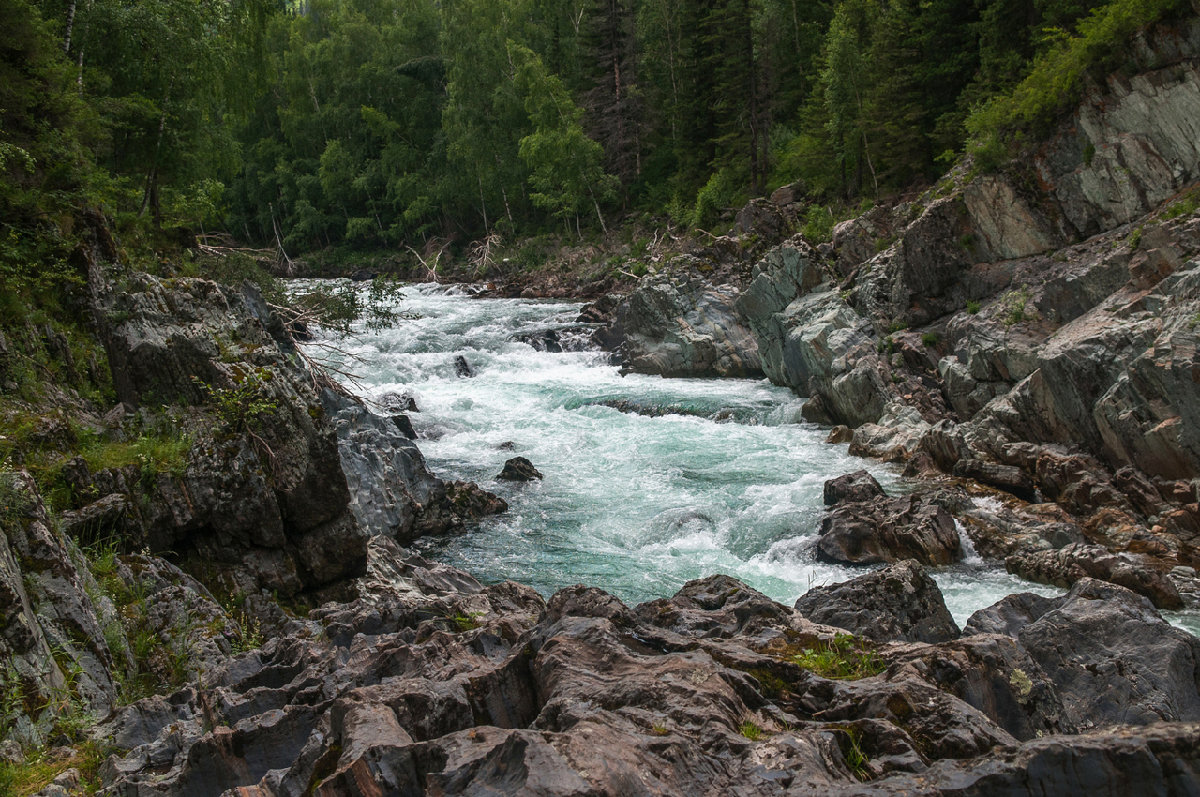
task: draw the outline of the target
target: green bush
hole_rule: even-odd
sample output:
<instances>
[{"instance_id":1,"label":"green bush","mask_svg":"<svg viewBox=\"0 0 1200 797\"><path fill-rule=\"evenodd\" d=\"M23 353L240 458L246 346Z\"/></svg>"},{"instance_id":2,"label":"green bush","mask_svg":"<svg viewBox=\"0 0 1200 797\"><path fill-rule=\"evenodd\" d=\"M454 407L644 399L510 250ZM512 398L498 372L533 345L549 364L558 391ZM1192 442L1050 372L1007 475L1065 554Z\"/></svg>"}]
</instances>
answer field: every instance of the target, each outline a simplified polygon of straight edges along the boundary
<instances>
[{"instance_id":1,"label":"green bush","mask_svg":"<svg viewBox=\"0 0 1200 797\"><path fill-rule=\"evenodd\" d=\"M830 241L836 221L831 209L818 205L811 205L806 212L801 232L806 240L813 245Z\"/></svg>"}]
</instances>

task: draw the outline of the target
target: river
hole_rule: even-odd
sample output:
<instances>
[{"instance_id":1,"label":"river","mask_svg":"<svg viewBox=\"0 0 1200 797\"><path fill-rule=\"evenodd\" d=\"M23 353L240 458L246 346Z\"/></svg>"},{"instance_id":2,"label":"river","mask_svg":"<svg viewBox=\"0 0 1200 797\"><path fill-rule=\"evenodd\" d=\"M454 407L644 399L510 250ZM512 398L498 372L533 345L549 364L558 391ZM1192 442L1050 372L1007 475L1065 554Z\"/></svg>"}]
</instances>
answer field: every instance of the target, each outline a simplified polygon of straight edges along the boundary
<instances>
[{"instance_id":1,"label":"river","mask_svg":"<svg viewBox=\"0 0 1200 797\"><path fill-rule=\"evenodd\" d=\"M401 306L407 318L381 332L362 331L338 344L356 360L348 366L359 376L358 391L370 399L392 391L412 394L420 411L410 416L431 469L442 478L468 479L505 498L511 509L459 535L423 538L415 546L425 556L464 569L486 583L512 578L546 594L576 583L599 587L632 604L673 594L689 579L726 572L788 606L812 586L848 580L864 570L816 562L815 543L823 508L821 487L827 479L865 467L893 494L906 490L904 481L893 466L849 456L844 445L825 444L827 431L800 418L801 398L764 380L667 379L639 374L622 375L600 351L546 352L520 339L554 329L566 339L587 333L573 323L582 304L558 301L471 298L462 288L426 284L406 286ZM1022 581L969 552L964 562L933 573L958 624L1011 592L1030 591L1052 596L1062 590ZM525 456L545 475L542 481L515 483L496 480L506 458ZM1192 613L1171 617L1194 632L1199 624ZM459 377L454 359L464 357L475 375Z\"/></svg>"}]
</instances>

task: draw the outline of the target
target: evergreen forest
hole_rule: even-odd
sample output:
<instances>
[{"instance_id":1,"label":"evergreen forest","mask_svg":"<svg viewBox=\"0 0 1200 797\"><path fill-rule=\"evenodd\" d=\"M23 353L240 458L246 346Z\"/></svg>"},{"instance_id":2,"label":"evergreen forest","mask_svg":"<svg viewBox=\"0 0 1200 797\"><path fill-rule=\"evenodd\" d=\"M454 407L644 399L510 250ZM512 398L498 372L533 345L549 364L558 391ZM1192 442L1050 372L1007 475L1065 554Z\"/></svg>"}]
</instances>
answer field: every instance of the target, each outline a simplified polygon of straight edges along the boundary
<instances>
[{"instance_id":1,"label":"evergreen forest","mask_svg":"<svg viewBox=\"0 0 1200 797\"><path fill-rule=\"evenodd\" d=\"M9 290L51 286L71 241L71 215L82 206L100 208L130 249L159 247L173 235L221 232L243 243L302 253L331 247L402 251L551 232L571 237L605 234L612 225L647 215L709 230L729 208L788 184L815 205L853 207L924 184L972 150L977 168L996 168L1080 96L1091 79L1120 64L1128 36L1142 25L1190 10L1176 0L487 0L0 0L3 54L0 58L0 271Z\"/></svg>"}]
</instances>

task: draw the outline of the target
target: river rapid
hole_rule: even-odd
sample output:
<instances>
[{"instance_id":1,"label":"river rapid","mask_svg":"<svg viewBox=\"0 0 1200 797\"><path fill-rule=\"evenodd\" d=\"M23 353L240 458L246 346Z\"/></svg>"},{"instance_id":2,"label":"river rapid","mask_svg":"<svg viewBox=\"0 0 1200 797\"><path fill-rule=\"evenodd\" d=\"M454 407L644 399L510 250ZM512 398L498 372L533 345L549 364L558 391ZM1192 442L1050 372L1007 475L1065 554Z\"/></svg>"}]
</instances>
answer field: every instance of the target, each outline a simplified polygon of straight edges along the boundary
<instances>
[{"instance_id":1,"label":"river rapid","mask_svg":"<svg viewBox=\"0 0 1200 797\"><path fill-rule=\"evenodd\" d=\"M674 594L687 580L725 572L788 606L812 586L846 581L864 570L816 562L815 544L823 511L822 486L827 479L865 467L892 495L907 489L895 467L847 455L846 446L825 444L827 431L800 418L803 399L764 380L671 379L619 372L605 353L593 350L553 352L529 344L551 331L569 348L583 341L589 330L574 322L582 304L558 301L472 298L463 288L424 284L406 286L400 308L406 318L382 332L363 331L338 343L355 361L338 360L359 377L356 390L370 400L391 392L411 394L421 411L410 415L431 470L443 478L472 480L507 500L510 510L456 536L420 538L414 545L425 556L467 570L486 584L512 578L547 594L576 583L603 588L631 604ZM957 622L1014 591L1060 594L1061 590L1024 581L980 560L969 548L964 562L933 573ZM515 483L495 479L507 458L525 456L545 475L542 481ZM458 376L455 360L462 355L474 376ZM1191 616L1174 619L1196 632Z\"/></svg>"}]
</instances>

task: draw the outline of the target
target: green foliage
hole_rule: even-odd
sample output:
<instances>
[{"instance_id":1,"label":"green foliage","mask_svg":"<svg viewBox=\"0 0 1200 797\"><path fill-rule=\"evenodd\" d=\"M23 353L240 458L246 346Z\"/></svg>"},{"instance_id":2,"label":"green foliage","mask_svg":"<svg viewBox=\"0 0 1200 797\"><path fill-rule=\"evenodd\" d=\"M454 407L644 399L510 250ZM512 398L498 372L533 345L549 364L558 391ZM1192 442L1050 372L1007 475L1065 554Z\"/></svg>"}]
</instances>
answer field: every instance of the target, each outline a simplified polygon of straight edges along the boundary
<instances>
[{"instance_id":1,"label":"green foliage","mask_svg":"<svg viewBox=\"0 0 1200 797\"><path fill-rule=\"evenodd\" d=\"M831 209L816 205L810 205L805 214L804 222L801 232L809 243L814 245L831 241L833 228L836 220Z\"/></svg>"},{"instance_id":2,"label":"green foliage","mask_svg":"<svg viewBox=\"0 0 1200 797\"><path fill-rule=\"evenodd\" d=\"M737 187L732 174L729 170L723 169L712 174L706 184L698 191L690 219L690 225L703 229L711 227L718 219L722 213L730 209L735 204Z\"/></svg>"},{"instance_id":3,"label":"green foliage","mask_svg":"<svg viewBox=\"0 0 1200 797\"><path fill-rule=\"evenodd\" d=\"M748 720L742 723L739 727L739 733L748 740L754 742L764 739L767 735L763 729L753 722Z\"/></svg>"},{"instance_id":4,"label":"green foliage","mask_svg":"<svg viewBox=\"0 0 1200 797\"><path fill-rule=\"evenodd\" d=\"M1181 197L1173 201L1162 214L1162 220L1171 220L1195 213L1200 207L1200 188L1193 188ZM1131 247L1136 247L1131 238Z\"/></svg>"},{"instance_id":5,"label":"green foliage","mask_svg":"<svg viewBox=\"0 0 1200 797\"><path fill-rule=\"evenodd\" d=\"M886 663L861 640L849 634L838 634L833 639L805 649L792 657L792 661L799 666L827 678L853 680L869 677L881 673L886 667Z\"/></svg>"},{"instance_id":6,"label":"green foliage","mask_svg":"<svg viewBox=\"0 0 1200 797\"><path fill-rule=\"evenodd\" d=\"M1012 147L1031 137L1035 139L1046 135L1057 119L1079 100L1088 74L1100 75L1118 66L1127 55L1127 40L1138 30L1184 8L1184 0L1115 0L1094 9L1079 21L1074 34L1061 28L1054 29L1048 45L1037 55L1029 72L1010 92L997 96L976 108L966 119L966 127L972 139L977 167L984 171L993 170L1012 154Z\"/></svg>"},{"instance_id":7,"label":"green foliage","mask_svg":"<svg viewBox=\"0 0 1200 797\"><path fill-rule=\"evenodd\" d=\"M940 336L937 332L924 332L921 337L922 344L926 347L935 347L939 345L940 341Z\"/></svg>"},{"instance_id":8,"label":"green foliage","mask_svg":"<svg viewBox=\"0 0 1200 797\"><path fill-rule=\"evenodd\" d=\"M379 276L364 287L358 283L344 281L312 283L290 297L288 305L299 313L299 317L323 327L345 334L358 322L367 329L376 332L394 325L402 317L398 307L403 295L398 282Z\"/></svg>"},{"instance_id":9,"label":"green foliage","mask_svg":"<svg viewBox=\"0 0 1200 797\"><path fill-rule=\"evenodd\" d=\"M973 315L978 313L982 306L980 301L976 300L967 300L965 308L967 313Z\"/></svg>"},{"instance_id":10,"label":"green foliage","mask_svg":"<svg viewBox=\"0 0 1200 797\"><path fill-rule=\"evenodd\" d=\"M843 760L854 776L861 781L870 780L869 758L864 752L861 745L861 731L856 728L850 726L837 729L841 732L840 744L843 754Z\"/></svg>"},{"instance_id":11,"label":"green foliage","mask_svg":"<svg viewBox=\"0 0 1200 797\"><path fill-rule=\"evenodd\" d=\"M485 613L475 611L464 613L460 611L449 616L449 620L454 630L460 633L476 629L482 625L481 619Z\"/></svg>"},{"instance_id":12,"label":"green foliage","mask_svg":"<svg viewBox=\"0 0 1200 797\"><path fill-rule=\"evenodd\" d=\"M1009 326L1026 321L1039 319L1036 311L1029 308L1028 303L1032 296L1031 292L1028 287L1023 287L1008 292L1002 296L1000 302L1004 312L1003 319L1004 324Z\"/></svg>"},{"instance_id":13,"label":"green foliage","mask_svg":"<svg viewBox=\"0 0 1200 797\"><path fill-rule=\"evenodd\" d=\"M267 392L265 385L274 376L268 369L262 369L261 373L244 373L239 380L229 387L215 387L201 383L200 387L206 395L207 402L213 409L227 431L234 434L254 433L261 430L267 418L278 410L278 404Z\"/></svg>"}]
</instances>

